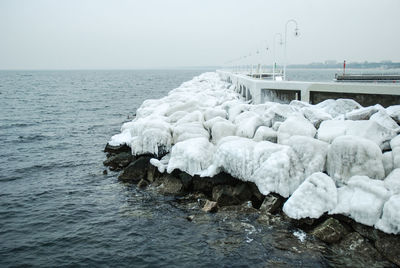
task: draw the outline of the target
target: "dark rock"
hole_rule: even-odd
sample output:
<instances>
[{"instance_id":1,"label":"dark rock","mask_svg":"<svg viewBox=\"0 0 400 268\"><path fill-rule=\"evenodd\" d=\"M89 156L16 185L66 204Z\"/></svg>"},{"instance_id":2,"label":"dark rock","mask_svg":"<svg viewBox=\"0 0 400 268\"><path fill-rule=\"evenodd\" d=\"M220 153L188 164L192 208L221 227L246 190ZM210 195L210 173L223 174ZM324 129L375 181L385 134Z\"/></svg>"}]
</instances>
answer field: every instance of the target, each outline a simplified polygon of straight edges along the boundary
<instances>
[{"instance_id":1,"label":"dark rock","mask_svg":"<svg viewBox=\"0 0 400 268\"><path fill-rule=\"evenodd\" d=\"M331 250L341 257L336 261L342 261L341 266L349 266L350 264L354 267L386 267L390 266L390 263L384 261L382 256L373 246L369 241L356 232L353 232L346 235L338 244L334 244L331 248ZM378 265L378 262L382 262Z\"/></svg>"},{"instance_id":2,"label":"dark rock","mask_svg":"<svg viewBox=\"0 0 400 268\"><path fill-rule=\"evenodd\" d=\"M117 154L123 152L131 152L131 148L125 144L123 145L115 146L109 145L107 142L106 148L105 146L104 152L107 152L113 154Z\"/></svg>"},{"instance_id":3,"label":"dark rock","mask_svg":"<svg viewBox=\"0 0 400 268\"><path fill-rule=\"evenodd\" d=\"M209 200L208 199L202 209L202 211L207 212L214 213L212 212L217 212L218 208L217 202L211 201Z\"/></svg>"},{"instance_id":4,"label":"dark rock","mask_svg":"<svg viewBox=\"0 0 400 268\"><path fill-rule=\"evenodd\" d=\"M185 190L187 190L188 191L192 189L192 183L193 177L190 175L184 172L182 172L178 174L178 177L182 182L184 186Z\"/></svg>"},{"instance_id":5,"label":"dark rock","mask_svg":"<svg viewBox=\"0 0 400 268\"><path fill-rule=\"evenodd\" d=\"M242 181L235 178L228 174L222 172L211 178L212 177L204 177L194 176L192 181L192 185L193 191L206 193L204 194L211 196L212 192L214 186L219 185L231 185L233 186L237 184Z\"/></svg>"},{"instance_id":6,"label":"dark rock","mask_svg":"<svg viewBox=\"0 0 400 268\"><path fill-rule=\"evenodd\" d=\"M170 174L166 174L161 178L162 182L162 183L159 188L163 194L172 195L178 195L183 193L184 191L184 186L180 179L179 179L175 177Z\"/></svg>"},{"instance_id":7,"label":"dark rock","mask_svg":"<svg viewBox=\"0 0 400 268\"><path fill-rule=\"evenodd\" d=\"M147 175L149 168L151 165L149 161L150 161L151 157L145 156L146 157L141 157L139 158L135 161L129 164L123 171L118 178L120 181L127 182L136 183L140 181L142 179L147 179Z\"/></svg>"},{"instance_id":8,"label":"dark rock","mask_svg":"<svg viewBox=\"0 0 400 268\"><path fill-rule=\"evenodd\" d=\"M337 219L333 218L328 218L327 220L315 228L312 233L315 236L319 239L325 242L329 243L333 243L337 242L345 236L348 232L346 229Z\"/></svg>"},{"instance_id":9,"label":"dark rock","mask_svg":"<svg viewBox=\"0 0 400 268\"><path fill-rule=\"evenodd\" d=\"M261 207L261 203L262 204L265 197L259 190L257 186L253 182L249 182L247 183L253 195L251 199L252 203L254 208L258 208L257 209Z\"/></svg>"},{"instance_id":10,"label":"dark rock","mask_svg":"<svg viewBox=\"0 0 400 268\"><path fill-rule=\"evenodd\" d=\"M381 232L376 229L372 227L361 224L362 223L353 222L351 223L351 227L357 232L364 237L367 238L372 241L376 241L377 240L379 236L378 232Z\"/></svg>"},{"instance_id":11,"label":"dark rock","mask_svg":"<svg viewBox=\"0 0 400 268\"><path fill-rule=\"evenodd\" d=\"M140 188L146 188L149 184L149 183L146 179L142 179L138 182L137 186Z\"/></svg>"},{"instance_id":12,"label":"dark rock","mask_svg":"<svg viewBox=\"0 0 400 268\"><path fill-rule=\"evenodd\" d=\"M110 170L120 170L130 164L134 159L130 152L122 152L111 156L106 160L102 163L106 166L109 166Z\"/></svg>"},{"instance_id":13,"label":"dark rock","mask_svg":"<svg viewBox=\"0 0 400 268\"><path fill-rule=\"evenodd\" d=\"M375 242L375 246L378 251L389 260L399 266L400 266L400 236L398 235L391 235L380 232L378 238Z\"/></svg>"},{"instance_id":14,"label":"dark rock","mask_svg":"<svg viewBox=\"0 0 400 268\"><path fill-rule=\"evenodd\" d=\"M195 215L190 215L186 217L187 220L191 222L191 220L192 222L195 217Z\"/></svg>"},{"instance_id":15,"label":"dark rock","mask_svg":"<svg viewBox=\"0 0 400 268\"><path fill-rule=\"evenodd\" d=\"M250 201L253 195L250 189L246 183L240 183L233 187L233 196L237 198L242 201Z\"/></svg>"},{"instance_id":16,"label":"dark rock","mask_svg":"<svg viewBox=\"0 0 400 268\"><path fill-rule=\"evenodd\" d=\"M156 167L150 164L148 168L147 175L147 180L151 183L155 183L159 177L160 178L162 176L162 172L161 174ZM156 183L155 187L160 185Z\"/></svg>"},{"instance_id":17,"label":"dark rock","mask_svg":"<svg viewBox=\"0 0 400 268\"><path fill-rule=\"evenodd\" d=\"M108 173L108 171L107 170L103 170L103 175L107 175Z\"/></svg>"},{"instance_id":18,"label":"dark rock","mask_svg":"<svg viewBox=\"0 0 400 268\"><path fill-rule=\"evenodd\" d=\"M264 200L260 208L261 211L273 214L277 212L277 211L281 209L283 202L284 201L282 197L278 195L274 194L270 193L272 194L267 195Z\"/></svg>"},{"instance_id":19,"label":"dark rock","mask_svg":"<svg viewBox=\"0 0 400 268\"><path fill-rule=\"evenodd\" d=\"M219 206L237 205L241 203L239 199L235 196L234 195L234 187L230 185L218 185L213 188L212 192L212 196L213 200L217 202Z\"/></svg>"}]
</instances>

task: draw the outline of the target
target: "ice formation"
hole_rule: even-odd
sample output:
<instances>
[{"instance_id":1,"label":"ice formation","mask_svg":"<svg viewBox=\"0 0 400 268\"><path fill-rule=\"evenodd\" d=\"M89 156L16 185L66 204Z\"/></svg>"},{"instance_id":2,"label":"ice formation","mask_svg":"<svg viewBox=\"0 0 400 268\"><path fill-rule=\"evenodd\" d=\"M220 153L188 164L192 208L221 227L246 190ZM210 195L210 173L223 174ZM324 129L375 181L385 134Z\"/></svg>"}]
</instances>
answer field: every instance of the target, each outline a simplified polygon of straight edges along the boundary
<instances>
[{"instance_id":1,"label":"ice formation","mask_svg":"<svg viewBox=\"0 0 400 268\"><path fill-rule=\"evenodd\" d=\"M347 185L338 189L338 205L329 213L334 214L342 214L347 215L357 221L366 225L373 226L379 219L381 215L384 203L389 199L390 195L389 191L385 187L383 181L370 179L366 176L354 176L349 180Z\"/></svg>"},{"instance_id":2,"label":"ice formation","mask_svg":"<svg viewBox=\"0 0 400 268\"><path fill-rule=\"evenodd\" d=\"M321 172L317 172L308 177L297 189L284 205L282 210L290 217L296 219L304 218L308 217L313 218L319 218L322 214L335 208L337 204L337 190L334 181L327 175Z\"/></svg>"},{"instance_id":3,"label":"ice formation","mask_svg":"<svg viewBox=\"0 0 400 268\"><path fill-rule=\"evenodd\" d=\"M400 169L400 105L385 108L379 105L364 107L350 99L327 100L315 105L299 101L293 101L289 104L269 102L255 105L244 100L239 93L235 92L235 86L221 80L217 73L205 73L183 84L160 99L145 100L136 113L136 119L122 125L120 134L112 136L108 144L115 146L125 144L131 147L132 155L151 154L155 157L150 162L162 173L178 169L191 175L212 176L224 171L241 180L254 182L263 194L274 192L286 197L290 197L284 206L284 211L292 218L317 217L326 212L348 215L357 221L372 226L389 233L400 233L400 185L399 181Z\"/></svg>"}]
</instances>

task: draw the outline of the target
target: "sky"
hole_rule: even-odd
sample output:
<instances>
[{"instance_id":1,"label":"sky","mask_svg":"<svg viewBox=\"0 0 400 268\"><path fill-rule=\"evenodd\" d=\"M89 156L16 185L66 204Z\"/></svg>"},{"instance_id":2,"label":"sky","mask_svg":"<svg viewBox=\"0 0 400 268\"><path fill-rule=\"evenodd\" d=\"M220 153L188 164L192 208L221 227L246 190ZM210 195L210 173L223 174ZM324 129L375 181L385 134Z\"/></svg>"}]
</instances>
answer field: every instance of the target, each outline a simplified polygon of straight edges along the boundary
<instances>
[{"instance_id":1,"label":"sky","mask_svg":"<svg viewBox=\"0 0 400 268\"><path fill-rule=\"evenodd\" d=\"M319 62L327 60L348 61L375 61L390 60L400 62L400 0L224 0L22 0L0 0L0 69L124 69L171 68L193 66L219 66L227 64L248 63L272 64L274 57L278 64L284 62L284 46L280 44L280 33L284 42L286 21L294 19L297 23L300 35L295 38L294 31L296 25L292 22L288 23L286 50L288 64Z\"/></svg>"}]
</instances>

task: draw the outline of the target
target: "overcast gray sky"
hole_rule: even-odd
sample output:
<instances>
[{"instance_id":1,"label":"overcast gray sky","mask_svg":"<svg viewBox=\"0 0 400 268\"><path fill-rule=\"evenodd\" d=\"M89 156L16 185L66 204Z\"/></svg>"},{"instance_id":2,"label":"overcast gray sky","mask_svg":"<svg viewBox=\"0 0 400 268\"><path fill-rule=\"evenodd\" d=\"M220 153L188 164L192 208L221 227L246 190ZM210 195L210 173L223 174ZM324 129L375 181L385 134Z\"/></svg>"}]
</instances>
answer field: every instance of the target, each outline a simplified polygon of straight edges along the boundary
<instances>
[{"instance_id":1,"label":"overcast gray sky","mask_svg":"<svg viewBox=\"0 0 400 268\"><path fill-rule=\"evenodd\" d=\"M279 32L284 33L286 20L294 19L299 23L300 35L297 39L293 36L294 24L288 26L288 41L287 45L288 63L307 63L329 59L355 61L378 61L385 60L400 61L400 0L246 0L80 0L0 0L0 69L95 69L156 68L188 66L220 65L230 60L250 53L267 46L271 48L260 58L251 57L253 62L262 61L271 65L274 34ZM277 43L276 48L277 62L282 61L283 48Z\"/></svg>"}]
</instances>

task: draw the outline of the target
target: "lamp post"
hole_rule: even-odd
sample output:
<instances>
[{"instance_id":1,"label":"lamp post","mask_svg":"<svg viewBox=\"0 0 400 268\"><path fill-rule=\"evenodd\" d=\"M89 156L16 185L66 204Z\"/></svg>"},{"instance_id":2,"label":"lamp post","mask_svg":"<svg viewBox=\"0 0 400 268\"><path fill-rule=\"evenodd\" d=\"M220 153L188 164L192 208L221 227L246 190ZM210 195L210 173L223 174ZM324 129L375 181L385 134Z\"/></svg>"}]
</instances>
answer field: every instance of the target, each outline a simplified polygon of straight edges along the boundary
<instances>
[{"instance_id":1,"label":"lamp post","mask_svg":"<svg viewBox=\"0 0 400 268\"><path fill-rule=\"evenodd\" d=\"M274 36L273 53L273 80L275 80L275 75L276 59L276 54L275 50L276 38L278 36L280 36L280 43L278 44L282 45L282 34L280 33L276 33Z\"/></svg>"},{"instance_id":2,"label":"lamp post","mask_svg":"<svg viewBox=\"0 0 400 268\"><path fill-rule=\"evenodd\" d=\"M298 24L296 20L292 19L291 19L287 21L285 27L285 33L284 52L285 50L284 57L284 80L286 80L286 74L287 56L287 50L286 52L287 46L287 28L289 23L295 23L296 28L295 29L295 33L294 31L296 38L299 34Z\"/></svg>"}]
</instances>

